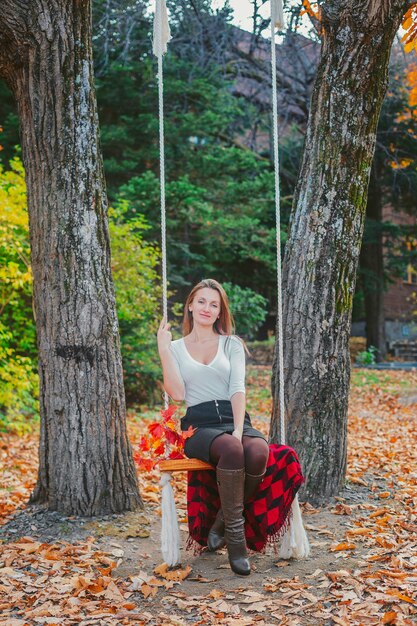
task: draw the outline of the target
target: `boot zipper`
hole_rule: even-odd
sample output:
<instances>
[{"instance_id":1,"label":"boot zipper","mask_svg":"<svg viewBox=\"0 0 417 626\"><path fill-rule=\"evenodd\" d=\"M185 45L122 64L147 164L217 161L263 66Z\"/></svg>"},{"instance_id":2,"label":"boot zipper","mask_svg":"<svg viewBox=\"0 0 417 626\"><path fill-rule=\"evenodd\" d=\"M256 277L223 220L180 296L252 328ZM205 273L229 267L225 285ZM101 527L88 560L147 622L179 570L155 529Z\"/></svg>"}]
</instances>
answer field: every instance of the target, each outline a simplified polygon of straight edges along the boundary
<instances>
[{"instance_id":1,"label":"boot zipper","mask_svg":"<svg viewBox=\"0 0 417 626\"><path fill-rule=\"evenodd\" d=\"M222 422L222 418L219 412L218 404L217 400L214 400L216 408L220 422Z\"/></svg>"}]
</instances>

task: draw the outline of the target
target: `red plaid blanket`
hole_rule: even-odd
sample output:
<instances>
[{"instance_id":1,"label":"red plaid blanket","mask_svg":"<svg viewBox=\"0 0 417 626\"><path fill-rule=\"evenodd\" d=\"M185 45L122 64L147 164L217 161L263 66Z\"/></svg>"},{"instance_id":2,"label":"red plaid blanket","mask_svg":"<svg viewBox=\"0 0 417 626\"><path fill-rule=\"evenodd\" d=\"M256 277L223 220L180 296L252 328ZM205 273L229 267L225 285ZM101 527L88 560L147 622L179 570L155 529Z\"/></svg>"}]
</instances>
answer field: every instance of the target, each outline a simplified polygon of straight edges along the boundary
<instances>
[{"instance_id":1,"label":"red plaid blanket","mask_svg":"<svg viewBox=\"0 0 417 626\"><path fill-rule=\"evenodd\" d=\"M286 530L290 521L291 505L299 488L304 481L298 457L292 448L275 444L271 444L265 477L250 500L246 503L244 512L245 522L245 532L248 548L260 552L264 550L267 543L276 541ZM193 548L198 551L207 545L208 533L215 519L220 503L216 480L215 470L188 471L187 509L188 513L189 537L186 548Z\"/></svg>"}]
</instances>

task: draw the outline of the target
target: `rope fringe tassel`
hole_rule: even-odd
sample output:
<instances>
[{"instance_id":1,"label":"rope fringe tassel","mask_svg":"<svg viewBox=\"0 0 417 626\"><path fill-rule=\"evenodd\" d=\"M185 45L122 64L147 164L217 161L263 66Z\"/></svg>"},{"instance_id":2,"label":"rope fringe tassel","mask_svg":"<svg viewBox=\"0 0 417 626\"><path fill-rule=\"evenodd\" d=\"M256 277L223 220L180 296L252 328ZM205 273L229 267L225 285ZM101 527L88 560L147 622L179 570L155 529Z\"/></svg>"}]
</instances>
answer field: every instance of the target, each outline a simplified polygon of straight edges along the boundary
<instances>
[{"instance_id":1,"label":"rope fringe tassel","mask_svg":"<svg viewBox=\"0 0 417 626\"><path fill-rule=\"evenodd\" d=\"M282 539L282 542L279 551L279 557L285 559L293 558L298 560L307 558L310 553L310 547L306 532L304 528L298 500L298 496L297 494L292 504L290 523Z\"/></svg>"},{"instance_id":2,"label":"rope fringe tassel","mask_svg":"<svg viewBox=\"0 0 417 626\"><path fill-rule=\"evenodd\" d=\"M162 487L162 505L161 503L162 512L161 547L162 554L166 564L171 567L179 565L181 561L180 554L180 535L174 497L171 482L172 474L168 472L163 472L161 476L160 483Z\"/></svg>"},{"instance_id":3,"label":"rope fringe tassel","mask_svg":"<svg viewBox=\"0 0 417 626\"><path fill-rule=\"evenodd\" d=\"M279 30L285 30L285 21L283 9L283 4L282 0L271 0L271 19L273 26Z\"/></svg>"},{"instance_id":4,"label":"rope fringe tassel","mask_svg":"<svg viewBox=\"0 0 417 626\"><path fill-rule=\"evenodd\" d=\"M167 52L167 44L171 39L171 35L166 4L165 0L156 0L153 30L153 54L158 57L161 56Z\"/></svg>"}]
</instances>

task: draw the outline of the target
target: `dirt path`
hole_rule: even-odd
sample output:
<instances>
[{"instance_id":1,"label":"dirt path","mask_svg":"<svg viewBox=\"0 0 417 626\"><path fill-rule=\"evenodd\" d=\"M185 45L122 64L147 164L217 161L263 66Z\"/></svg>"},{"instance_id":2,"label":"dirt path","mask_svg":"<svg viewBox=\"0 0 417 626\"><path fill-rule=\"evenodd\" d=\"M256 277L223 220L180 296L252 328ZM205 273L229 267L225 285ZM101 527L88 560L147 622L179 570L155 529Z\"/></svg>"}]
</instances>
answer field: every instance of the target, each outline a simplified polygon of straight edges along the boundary
<instances>
[{"instance_id":1,"label":"dirt path","mask_svg":"<svg viewBox=\"0 0 417 626\"><path fill-rule=\"evenodd\" d=\"M141 591L143 583L152 589L153 568L161 564L160 541L160 521L158 505L147 504L145 511L87 519L76 517L69 518L34 505L17 512L11 521L1 528L0 536L3 542L18 542L23 537L30 537L38 542L52 544L59 542L73 544L90 540L95 550L103 551L118 564L112 571L114 581L123 581L136 588L131 597L137 606L137 623L153 625L168 624L284 624L312 626L323 624L343 623L334 621L334 611L338 596L329 597L329 589L339 586L328 577L333 572L342 572L342 578L354 580L356 571L369 566L366 547L358 545L353 554L351 550L332 552L329 547L345 541L346 531L373 509L378 509L380 501L370 489L359 485L350 485L330 504L319 509L303 505L303 515L311 546L311 556L303 561L282 561L270 547L265 554L252 553L250 559L253 571L250 577L240 577L231 572L225 550L214 554L207 552L197 555L183 549L188 534L185 523L181 523L183 567L189 566L193 569L187 578L166 590L162 585L146 599ZM378 492L386 489L386 481L368 476L369 485L378 485ZM97 622L81 622L101 624L116 623L110 616ZM382 623L370 614L364 623ZM395 506L394 500L385 500L385 507ZM343 510L349 511L350 515L339 514ZM359 623L346 620L346 624Z\"/></svg>"},{"instance_id":2,"label":"dirt path","mask_svg":"<svg viewBox=\"0 0 417 626\"><path fill-rule=\"evenodd\" d=\"M185 521L185 477L176 478L176 494L181 528L183 569L192 567L187 579L175 581L153 574L155 567L161 565L159 499L156 475L141 476L141 489L146 505L143 511L92 518L67 517L39 506L24 506L36 475L36 436L23 440L17 437L3 442L3 458L10 463L3 472L3 524L0 528L0 624L11 626L44 625L117 626L124 624L150 626L217 625L346 626L417 625L417 433L416 374L407 382L405 373L376 374L373 384L364 376L350 399L349 436L349 464L346 488L326 506L318 509L302 504L303 517L311 545L311 555L304 561L282 561L271 548L264 555L251 553L252 575L242 578L231 572L225 551L195 555L184 548L188 533ZM392 390L405 383L407 387L399 398ZM133 441L135 424L131 422Z\"/></svg>"}]
</instances>

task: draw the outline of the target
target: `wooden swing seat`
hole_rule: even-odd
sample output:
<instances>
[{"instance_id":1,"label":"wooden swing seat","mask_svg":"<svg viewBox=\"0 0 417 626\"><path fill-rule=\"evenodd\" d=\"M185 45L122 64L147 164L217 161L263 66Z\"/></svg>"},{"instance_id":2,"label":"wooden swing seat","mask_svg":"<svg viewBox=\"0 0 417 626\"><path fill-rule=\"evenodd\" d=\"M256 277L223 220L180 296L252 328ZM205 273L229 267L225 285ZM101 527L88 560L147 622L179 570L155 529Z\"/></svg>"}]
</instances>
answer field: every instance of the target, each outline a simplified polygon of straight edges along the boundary
<instances>
[{"instance_id":1,"label":"wooden swing seat","mask_svg":"<svg viewBox=\"0 0 417 626\"><path fill-rule=\"evenodd\" d=\"M169 459L161 461L158 466L161 472L185 471L202 470L210 470L214 469L214 466L198 459L187 458L185 459Z\"/></svg>"}]
</instances>

